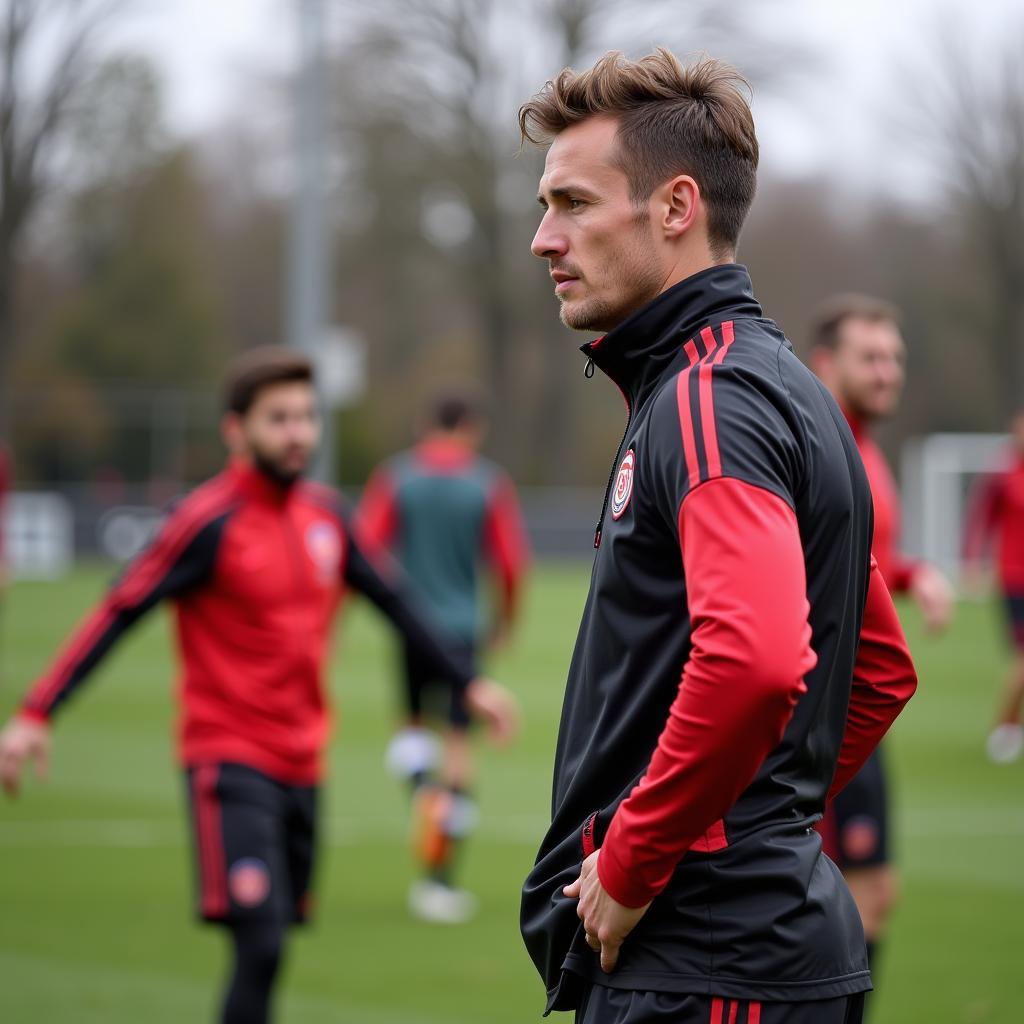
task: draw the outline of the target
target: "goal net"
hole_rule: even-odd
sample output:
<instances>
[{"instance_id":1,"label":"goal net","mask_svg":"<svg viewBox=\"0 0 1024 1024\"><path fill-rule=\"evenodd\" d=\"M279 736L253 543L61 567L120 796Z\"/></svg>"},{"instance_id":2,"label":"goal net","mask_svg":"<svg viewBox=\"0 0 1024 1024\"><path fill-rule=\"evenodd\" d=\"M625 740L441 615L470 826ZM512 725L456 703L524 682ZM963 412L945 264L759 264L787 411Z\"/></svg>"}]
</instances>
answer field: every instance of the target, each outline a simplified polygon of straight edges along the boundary
<instances>
[{"instance_id":1,"label":"goal net","mask_svg":"<svg viewBox=\"0 0 1024 1024\"><path fill-rule=\"evenodd\" d=\"M902 452L903 547L907 554L923 558L936 565L955 581L961 576L963 535L976 485L981 476L999 470L1004 467L1009 438L1004 434L956 433L938 433L906 442Z\"/></svg>"}]
</instances>

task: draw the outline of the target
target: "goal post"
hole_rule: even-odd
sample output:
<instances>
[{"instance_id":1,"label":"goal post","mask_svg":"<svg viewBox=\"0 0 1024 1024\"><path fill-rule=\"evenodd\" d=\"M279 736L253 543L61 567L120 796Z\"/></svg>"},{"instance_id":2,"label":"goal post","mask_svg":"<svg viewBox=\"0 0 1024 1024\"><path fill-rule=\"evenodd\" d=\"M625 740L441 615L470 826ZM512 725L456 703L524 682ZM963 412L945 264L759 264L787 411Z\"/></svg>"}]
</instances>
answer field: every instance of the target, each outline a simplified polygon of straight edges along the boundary
<instances>
[{"instance_id":1,"label":"goal post","mask_svg":"<svg viewBox=\"0 0 1024 1024\"><path fill-rule=\"evenodd\" d=\"M908 441L902 449L901 484L903 506L902 545L907 554L922 558L936 565L953 580L961 579L963 535L975 486L980 476L998 471L1005 466L1009 440L1007 434L971 433L936 433Z\"/></svg>"}]
</instances>

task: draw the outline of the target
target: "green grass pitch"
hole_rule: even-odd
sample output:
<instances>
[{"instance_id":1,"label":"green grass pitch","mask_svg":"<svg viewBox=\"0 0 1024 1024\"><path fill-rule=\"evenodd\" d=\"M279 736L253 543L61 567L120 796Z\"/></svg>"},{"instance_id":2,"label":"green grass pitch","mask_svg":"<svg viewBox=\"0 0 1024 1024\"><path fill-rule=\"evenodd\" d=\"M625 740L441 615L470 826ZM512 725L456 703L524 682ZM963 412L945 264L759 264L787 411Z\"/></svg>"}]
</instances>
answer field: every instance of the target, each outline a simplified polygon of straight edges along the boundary
<instances>
[{"instance_id":1,"label":"green grass pitch","mask_svg":"<svg viewBox=\"0 0 1024 1024\"><path fill-rule=\"evenodd\" d=\"M543 995L517 932L518 890L546 822L551 759L565 673L589 576L586 565L540 567L515 646L491 668L520 695L526 714L525 734L514 749L482 755L482 826L465 859L465 883L481 896L482 912L470 926L433 928L408 919L404 899L411 876L404 795L381 767L395 703L390 639L371 611L358 606L348 609L330 678L339 718L325 807L327 820L316 924L291 944L279 1008L282 1024L508 1024L539 1020ZM226 952L219 932L193 924L181 780L170 749L171 677L167 624L161 612L137 628L68 709L56 728L56 746L49 784L30 782L20 801L0 803L0 1019L6 1024L175 1024L212 1019ZM940 639L925 637L910 610L905 617L922 676L921 690L890 739L904 893L885 954L873 1023L1010 1024L1024 1020L1021 956L1024 946L1024 764L993 767L983 757L983 743L1005 659L996 606L962 605L953 632ZM94 565L54 584L22 583L10 591L0 621L3 670L0 711L5 716L69 628L97 595L110 570Z\"/></svg>"}]
</instances>

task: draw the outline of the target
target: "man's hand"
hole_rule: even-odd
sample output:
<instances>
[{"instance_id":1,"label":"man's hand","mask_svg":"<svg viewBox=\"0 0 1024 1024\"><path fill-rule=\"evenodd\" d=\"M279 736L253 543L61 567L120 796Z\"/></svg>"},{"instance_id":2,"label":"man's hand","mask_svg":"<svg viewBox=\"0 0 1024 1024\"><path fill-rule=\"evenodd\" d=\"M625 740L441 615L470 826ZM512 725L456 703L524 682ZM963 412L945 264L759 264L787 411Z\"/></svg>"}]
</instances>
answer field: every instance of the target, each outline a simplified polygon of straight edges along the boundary
<instances>
[{"instance_id":1,"label":"man's hand","mask_svg":"<svg viewBox=\"0 0 1024 1024\"><path fill-rule=\"evenodd\" d=\"M961 591L971 599L978 600L985 598L992 591L992 581L989 573L984 565L977 561L970 561L964 566L960 581Z\"/></svg>"},{"instance_id":2,"label":"man's hand","mask_svg":"<svg viewBox=\"0 0 1024 1024\"><path fill-rule=\"evenodd\" d=\"M50 728L46 723L33 721L27 718L13 717L0 734L0 783L9 796L16 797L19 790L21 770L24 762L31 759L34 763L35 772L38 778L47 778L51 741Z\"/></svg>"},{"instance_id":3,"label":"man's hand","mask_svg":"<svg viewBox=\"0 0 1024 1024\"><path fill-rule=\"evenodd\" d=\"M948 626L953 613L954 595L953 588L943 573L933 566L925 564L915 570L910 587L910 593L921 611L927 629L931 632L940 632Z\"/></svg>"},{"instance_id":4,"label":"man's hand","mask_svg":"<svg viewBox=\"0 0 1024 1024\"><path fill-rule=\"evenodd\" d=\"M467 705L473 714L484 721L492 739L497 745L505 745L515 738L519 730L520 717L518 705L514 697L503 687L489 679L477 678L470 683L466 691L466 699Z\"/></svg>"},{"instance_id":5,"label":"man's hand","mask_svg":"<svg viewBox=\"0 0 1024 1024\"><path fill-rule=\"evenodd\" d=\"M625 907L613 899L604 889L598 876L597 865L600 851L596 851L584 860L579 878L562 890L566 897L579 899L577 914L583 923L587 943L596 952L600 953L601 969L608 974L615 968L622 943L643 917L651 903L636 909Z\"/></svg>"},{"instance_id":6,"label":"man's hand","mask_svg":"<svg viewBox=\"0 0 1024 1024\"><path fill-rule=\"evenodd\" d=\"M508 644L510 633L510 624L503 619L498 619L493 624L487 635L487 648L492 652L499 652L505 649Z\"/></svg>"}]
</instances>

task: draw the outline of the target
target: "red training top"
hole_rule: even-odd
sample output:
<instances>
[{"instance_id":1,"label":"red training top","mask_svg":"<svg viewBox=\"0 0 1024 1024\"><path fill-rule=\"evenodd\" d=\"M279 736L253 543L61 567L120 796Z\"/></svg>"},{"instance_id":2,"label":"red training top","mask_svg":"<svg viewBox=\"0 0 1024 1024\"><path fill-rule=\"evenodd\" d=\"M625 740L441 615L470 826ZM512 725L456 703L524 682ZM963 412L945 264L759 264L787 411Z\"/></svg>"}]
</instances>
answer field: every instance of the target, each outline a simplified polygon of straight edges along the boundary
<instances>
[{"instance_id":1,"label":"red training top","mask_svg":"<svg viewBox=\"0 0 1024 1024\"><path fill-rule=\"evenodd\" d=\"M847 413L847 418L853 431L869 482L874 508L874 527L872 552L882 576L891 593L904 593L909 589L914 575L921 563L903 555L899 548L901 528L901 507L898 489L888 464L881 450L869 434L865 423Z\"/></svg>"},{"instance_id":2,"label":"red training top","mask_svg":"<svg viewBox=\"0 0 1024 1024\"><path fill-rule=\"evenodd\" d=\"M478 568L485 563L492 570L498 586L497 620L508 628L515 619L529 560L529 548L514 485L505 472L460 439L437 434L377 467L368 482L358 510L357 523L365 540L392 552L440 622L471 643L481 634Z\"/></svg>"},{"instance_id":3,"label":"red training top","mask_svg":"<svg viewBox=\"0 0 1024 1024\"><path fill-rule=\"evenodd\" d=\"M179 742L180 759L185 766L227 761L245 764L289 784L311 784L323 774L322 753L330 728L323 683L331 620L345 583L367 595L435 666L441 678L465 685L471 674L441 646L413 608L393 570L373 567L354 537L339 498L328 488L306 481L284 488L248 465L237 463L187 496L167 518L151 545L131 564L27 696L22 714L44 721L71 694L118 639L143 614L165 597L174 598L181 660Z\"/></svg>"},{"instance_id":4,"label":"red training top","mask_svg":"<svg viewBox=\"0 0 1024 1024\"><path fill-rule=\"evenodd\" d=\"M1015 595L1024 593L1024 454L1015 453L1003 472L986 477L976 491L968 521L965 539L965 557L970 561L977 561L990 541L994 536L999 580L1004 590Z\"/></svg>"}]
</instances>

